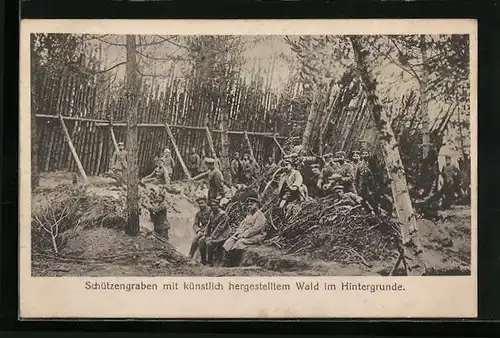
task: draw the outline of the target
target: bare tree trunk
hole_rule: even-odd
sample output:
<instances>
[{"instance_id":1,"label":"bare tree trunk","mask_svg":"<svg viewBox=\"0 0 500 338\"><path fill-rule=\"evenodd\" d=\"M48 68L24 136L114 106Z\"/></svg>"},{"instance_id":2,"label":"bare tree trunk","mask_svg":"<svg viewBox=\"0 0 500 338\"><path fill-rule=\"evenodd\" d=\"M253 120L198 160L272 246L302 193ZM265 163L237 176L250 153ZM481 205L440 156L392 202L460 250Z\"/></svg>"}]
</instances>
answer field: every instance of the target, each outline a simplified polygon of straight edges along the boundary
<instances>
[{"instance_id":1,"label":"bare tree trunk","mask_svg":"<svg viewBox=\"0 0 500 338\"><path fill-rule=\"evenodd\" d=\"M315 122L318 111L316 108L316 102L318 94L317 92L317 88L313 87L314 92L308 117L305 129L303 134L301 147L303 154L307 154L309 150L310 141L312 132L314 127L314 122Z\"/></svg>"},{"instance_id":2,"label":"bare tree trunk","mask_svg":"<svg viewBox=\"0 0 500 338\"><path fill-rule=\"evenodd\" d=\"M428 81L428 71L426 67L427 61L427 50L425 38L425 35L420 35L420 46L422 66L422 71L421 76L419 81L420 99L420 110L422 125L422 159L426 159L429 154L431 144L430 135L430 121L428 111L427 85Z\"/></svg>"},{"instance_id":3,"label":"bare tree trunk","mask_svg":"<svg viewBox=\"0 0 500 338\"><path fill-rule=\"evenodd\" d=\"M392 193L397 214L401 227L402 242L409 275L422 275L425 271L425 265L422 257L423 249L419 240L416 220L408 190L404 168L401 160L397 143L387 115L379 99L376 94L376 81L367 64L366 58L369 52L362 47L361 37L355 36L350 36L356 63L361 80L367 95L367 104L372 113L378 134L378 138L384 155L386 169L389 175L391 182Z\"/></svg>"},{"instance_id":4,"label":"bare tree trunk","mask_svg":"<svg viewBox=\"0 0 500 338\"><path fill-rule=\"evenodd\" d=\"M137 66L136 55L136 37L133 35L126 35L126 50L127 54L126 73L127 86L129 99L129 111L127 115L127 170L127 211L128 217L126 233L131 236L137 236L139 233L139 214L140 216L138 189L138 129L137 125L138 113L137 109L138 91Z\"/></svg>"},{"instance_id":5,"label":"bare tree trunk","mask_svg":"<svg viewBox=\"0 0 500 338\"><path fill-rule=\"evenodd\" d=\"M33 189L39 186L39 179L38 156L38 135L36 117L37 110L40 103L37 99L38 90L37 90L39 85L37 77L35 74L36 67L38 63L34 51L34 39L32 34L31 37L31 49L32 53L31 58L31 75L32 79L31 88L31 188Z\"/></svg>"},{"instance_id":6,"label":"bare tree trunk","mask_svg":"<svg viewBox=\"0 0 500 338\"><path fill-rule=\"evenodd\" d=\"M32 90L31 120L31 188L33 189L39 186L39 179L38 158L38 137L36 117L36 100L34 97L35 95Z\"/></svg>"}]
</instances>

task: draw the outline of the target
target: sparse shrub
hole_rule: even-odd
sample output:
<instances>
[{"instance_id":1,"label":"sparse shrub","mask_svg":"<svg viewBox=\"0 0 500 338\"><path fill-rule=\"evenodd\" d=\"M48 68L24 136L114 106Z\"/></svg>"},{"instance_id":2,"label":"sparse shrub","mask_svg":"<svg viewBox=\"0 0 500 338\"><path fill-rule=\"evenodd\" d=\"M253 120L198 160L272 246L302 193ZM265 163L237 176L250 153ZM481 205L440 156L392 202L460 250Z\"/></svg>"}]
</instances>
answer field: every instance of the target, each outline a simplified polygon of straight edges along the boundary
<instances>
[{"instance_id":1,"label":"sparse shrub","mask_svg":"<svg viewBox=\"0 0 500 338\"><path fill-rule=\"evenodd\" d=\"M31 235L31 243L33 251L51 251L57 255L69 238L75 235L84 228L89 227L101 226L108 227L122 227L125 222L124 218L125 208L124 198L117 199L107 196L101 196L88 194L85 187L71 184L62 184L57 186L49 191L43 191L34 198L32 212Z\"/></svg>"}]
</instances>

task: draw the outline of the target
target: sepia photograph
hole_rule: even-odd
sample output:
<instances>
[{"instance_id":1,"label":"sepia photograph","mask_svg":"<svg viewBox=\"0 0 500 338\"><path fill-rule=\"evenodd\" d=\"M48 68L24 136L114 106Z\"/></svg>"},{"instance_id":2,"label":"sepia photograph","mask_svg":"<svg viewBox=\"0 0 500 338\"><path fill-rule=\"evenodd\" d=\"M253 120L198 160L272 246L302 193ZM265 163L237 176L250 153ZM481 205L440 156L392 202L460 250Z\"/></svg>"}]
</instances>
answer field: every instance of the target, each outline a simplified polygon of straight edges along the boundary
<instances>
[{"instance_id":1,"label":"sepia photograph","mask_svg":"<svg viewBox=\"0 0 500 338\"><path fill-rule=\"evenodd\" d=\"M170 277L217 277L201 283L199 279L184 280L183 290L216 290L227 287L219 277L358 277L355 282L321 283L325 290L396 292L406 288L391 281L397 277L473 276L473 271L475 147L471 122L476 103L471 101L471 69L472 35L460 32L333 34L332 29L317 33L288 32L263 34L205 33L168 34L145 32L61 32L62 23L53 31L29 32L29 82L23 82L29 94L28 123L30 168L26 167L30 188L29 223L20 225L27 237L21 235L21 248L28 251L30 278L59 277L86 277L84 290L177 290L180 284ZM248 290L291 290L320 290L316 282L293 282L277 279L256 284ZM141 281L130 284L109 283L104 277L168 277L158 286ZM376 285L361 283L363 277L381 277ZM243 284L229 284L229 288L247 291Z\"/></svg>"}]
</instances>

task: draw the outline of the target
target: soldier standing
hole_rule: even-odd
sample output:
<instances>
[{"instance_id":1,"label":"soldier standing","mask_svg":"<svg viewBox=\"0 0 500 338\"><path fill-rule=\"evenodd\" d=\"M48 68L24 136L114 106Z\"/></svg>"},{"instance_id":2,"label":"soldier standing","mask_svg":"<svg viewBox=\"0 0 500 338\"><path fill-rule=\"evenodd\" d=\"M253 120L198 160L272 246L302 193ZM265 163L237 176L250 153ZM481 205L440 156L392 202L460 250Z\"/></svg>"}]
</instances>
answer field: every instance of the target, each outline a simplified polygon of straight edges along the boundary
<instances>
[{"instance_id":1,"label":"soldier standing","mask_svg":"<svg viewBox=\"0 0 500 338\"><path fill-rule=\"evenodd\" d=\"M241 178L241 172L242 168L241 165L239 152L235 152L234 155L234 156L231 162L231 172L233 179L236 183L240 182Z\"/></svg>"},{"instance_id":2,"label":"soldier standing","mask_svg":"<svg viewBox=\"0 0 500 338\"><path fill-rule=\"evenodd\" d=\"M206 163L209 170L208 179L208 200L216 199L216 198L224 196L223 176L220 170L215 167L215 160L212 158L207 158Z\"/></svg>"},{"instance_id":3,"label":"soldier standing","mask_svg":"<svg viewBox=\"0 0 500 338\"><path fill-rule=\"evenodd\" d=\"M449 208L453 203L455 199L455 182L459 174L459 170L456 165L451 163L451 157L447 155L445 158L446 163L443 167L441 171L441 175L443 178L442 194L443 194L442 208L445 209Z\"/></svg>"},{"instance_id":4,"label":"soldier standing","mask_svg":"<svg viewBox=\"0 0 500 338\"><path fill-rule=\"evenodd\" d=\"M111 170L115 179L119 185L125 185L124 173L127 169L127 162L128 152L124 148L124 142L118 142L118 149L113 153L111 161Z\"/></svg>"},{"instance_id":5,"label":"soldier standing","mask_svg":"<svg viewBox=\"0 0 500 338\"><path fill-rule=\"evenodd\" d=\"M188 162L188 167L190 172L193 177L199 174L199 169L201 160L199 155L196 153L196 149L193 147L192 146L190 157L189 155Z\"/></svg>"},{"instance_id":6,"label":"soldier standing","mask_svg":"<svg viewBox=\"0 0 500 338\"><path fill-rule=\"evenodd\" d=\"M166 178L169 181L165 182L166 184L170 183L173 172L173 169L175 165L175 162L171 155L171 153L170 149L166 148L163 153L161 160L163 164L163 166L166 172Z\"/></svg>"},{"instance_id":7,"label":"soldier standing","mask_svg":"<svg viewBox=\"0 0 500 338\"><path fill-rule=\"evenodd\" d=\"M149 211L150 217L154 227L154 232L160 236L168 239L168 234L170 227L169 223L167 219L167 205L165 202L165 196L163 191L161 189L157 194L154 189L151 189L150 196L150 203L143 202L144 207Z\"/></svg>"}]
</instances>

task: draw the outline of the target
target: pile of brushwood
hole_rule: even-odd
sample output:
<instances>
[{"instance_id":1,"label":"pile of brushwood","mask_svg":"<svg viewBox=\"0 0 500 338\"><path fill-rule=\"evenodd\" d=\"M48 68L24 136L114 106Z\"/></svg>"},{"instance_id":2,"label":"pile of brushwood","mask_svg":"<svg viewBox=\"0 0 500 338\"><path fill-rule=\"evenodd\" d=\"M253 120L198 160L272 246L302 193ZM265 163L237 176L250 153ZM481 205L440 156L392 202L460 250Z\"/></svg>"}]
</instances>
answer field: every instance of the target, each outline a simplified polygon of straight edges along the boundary
<instances>
[{"instance_id":1,"label":"pile of brushwood","mask_svg":"<svg viewBox=\"0 0 500 338\"><path fill-rule=\"evenodd\" d=\"M60 184L51 189L36 194L32 208L31 235L32 251L51 251L57 255L69 238L76 235L82 230L89 227L106 227L110 228L121 227L125 224L125 198L118 199L108 196L98 196L87 193L85 186L70 184Z\"/></svg>"},{"instance_id":2,"label":"pile of brushwood","mask_svg":"<svg viewBox=\"0 0 500 338\"><path fill-rule=\"evenodd\" d=\"M68 261L81 262L128 261L130 257L140 257L146 256L152 259L163 259L176 264L184 263L185 259L164 239L143 228L139 236L133 237L125 234L126 220L126 193L121 193L118 197L97 195L90 192L83 186L72 184L61 184L49 189L35 191L34 201L32 209L31 234L31 244L33 256ZM150 203L151 195L151 190L141 189L140 199ZM156 254L152 255L153 250Z\"/></svg>"},{"instance_id":3,"label":"pile of brushwood","mask_svg":"<svg viewBox=\"0 0 500 338\"><path fill-rule=\"evenodd\" d=\"M372 262L390 259L397 257L400 249L400 232L398 222L389 216L370 215L360 206L337 206L332 198L328 197L313 199L289 205L286 211L279 210L279 198L277 190L280 174L267 172L261 179L245 189L240 191L233 197L226 210L235 226L244 218L245 214L242 201L249 196L258 196L263 204L262 210L267 217L267 237L266 244L275 246L286 254L302 255L312 258L345 263L358 263L370 267Z\"/></svg>"}]
</instances>

